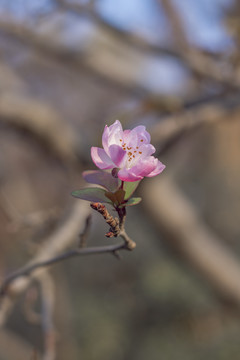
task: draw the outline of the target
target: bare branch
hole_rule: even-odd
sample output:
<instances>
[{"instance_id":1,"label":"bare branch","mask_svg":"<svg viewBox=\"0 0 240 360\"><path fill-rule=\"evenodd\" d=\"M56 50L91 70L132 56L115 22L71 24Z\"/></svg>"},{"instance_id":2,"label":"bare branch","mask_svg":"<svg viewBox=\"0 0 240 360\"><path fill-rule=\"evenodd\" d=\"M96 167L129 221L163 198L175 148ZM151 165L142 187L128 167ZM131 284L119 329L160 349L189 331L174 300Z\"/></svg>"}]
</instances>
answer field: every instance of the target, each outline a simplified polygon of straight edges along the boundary
<instances>
[{"instance_id":1,"label":"bare branch","mask_svg":"<svg viewBox=\"0 0 240 360\"><path fill-rule=\"evenodd\" d=\"M8 291L8 287L17 279L22 277L26 277L33 274L37 269L45 268L49 266L71 258L80 256L97 254L114 253L120 250L130 250L125 243L121 244L96 247L92 247L80 249L74 249L57 256L48 259L48 260L36 262L31 265L27 265L22 268L18 270L14 273L7 277L0 288L0 295L5 295ZM125 233L121 233L120 236L124 239L129 239ZM12 291L10 288L10 295Z\"/></svg>"},{"instance_id":2,"label":"bare branch","mask_svg":"<svg viewBox=\"0 0 240 360\"><path fill-rule=\"evenodd\" d=\"M2 291L7 288L8 293L11 297L7 296L1 299L0 314L0 326L3 325L14 303L14 297L26 289L33 279L39 279L46 269L41 264L45 262L48 259L55 257L72 244L76 239L79 233L79 230L85 226L85 220L89 213L89 207L83 201L77 201L73 207L69 215L56 230L44 243L41 249L33 259L25 266L21 270L25 276L21 276L18 271L7 278L7 283L3 284ZM26 276L29 272L29 268L33 267L34 270L34 264L39 264L41 266L37 266L30 276Z\"/></svg>"},{"instance_id":3,"label":"bare branch","mask_svg":"<svg viewBox=\"0 0 240 360\"><path fill-rule=\"evenodd\" d=\"M0 101L0 122L2 122L20 129L26 129L38 138L39 138L55 153L57 153L58 157L71 164L77 164L77 157L74 152L76 144L76 138L74 132L70 126L65 122L63 120L56 110L49 106L45 102L37 101L26 95L6 94L2 94ZM64 138L62 135L64 132Z\"/></svg>"},{"instance_id":4,"label":"bare branch","mask_svg":"<svg viewBox=\"0 0 240 360\"><path fill-rule=\"evenodd\" d=\"M163 6L171 25L174 37L176 47L179 48L184 48L185 52L189 48L189 44L182 21L181 17L180 19L180 15L176 10L176 9L171 0L158 0Z\"/></svg>"},{"instance_id":5,"label":"bare branch","mask_svg":"<svg viewBox=\"0 0 240 360\"><path fill-rule=\"evenodd\" d=\"M193 107L189 109L185 109L174 114L167 116L160 121L155 125L154 125L150 131L152 136L152 142L158 145L158 151L159 153L165 150L172 142L174 143L177 136L191 129L197 128L198 126L205 125L213 124L227 119L229 120L239 116L240 110L240 104L238 99L229 98L221 101L203 105L201 104ZM159 142L163 146L159 148Z\"/></svg>"},{"instance_id":6,"label":"bare branch","mask_svg":"<svg viewBox=\"0 0 240 360\"><path fill-rule=\"evenodd\" d=\"M170 56L175 58L182 62L182 64L199 77L204 79L208 79L231 88L238 88L240 84L240 79L236 80L236 74L231 72L224 75L220 60L222 60L221 54L208 53L188 44L181 21L171 3L168 3L168 0L163 0L171 20L175 29L175 33L179 33L181 37L181 41L186 46L180 46L177 48L170 48L156 44L149 43L142 37L137 34L132 34L113 25L108 22L91 6L83 5L76 2L74 3L67 2L64 0L56 0L57 3L64 9L80 15L84 14L88 16L99 26L104 29L109 33L126 44L133 46L138 50L142 51L146 54L161 55ZM188 51L185 50L187 46Z\"/></svg>"},{"instance_id":7,"label":"bare branch","mask_svg":"<svg viewBox=\"0 0 240 360\"><path fill-rule=\"evenodd\" d=\"M74 51L47 38L41 35L31 28L22 23L13 22L12 20L7 21L1 18L0 19L0 31L16 39L26 45L31 47L33 50L51 58L56 61L62 62L75 69L83 71L90 76L93 76L109 86L116 88L125 92L130 92L138 95L147 93L147 91L144 87L136 89L135 84L119 79L121 78L116 79L109 74L103 71L99 71L99 68L90 62L87 56L81 50Z\"/></svg>"}]
</instances>

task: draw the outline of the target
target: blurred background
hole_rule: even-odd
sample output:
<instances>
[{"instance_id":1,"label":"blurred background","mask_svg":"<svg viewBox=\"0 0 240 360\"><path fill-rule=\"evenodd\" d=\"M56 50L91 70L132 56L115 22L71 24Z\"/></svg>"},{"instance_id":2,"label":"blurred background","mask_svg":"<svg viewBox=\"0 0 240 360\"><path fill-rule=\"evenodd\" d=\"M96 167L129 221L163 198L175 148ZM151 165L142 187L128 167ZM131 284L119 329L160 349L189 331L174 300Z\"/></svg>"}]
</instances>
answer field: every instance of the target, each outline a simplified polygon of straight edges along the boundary
<instances>
[{"instance_id":1,"label":"blurred background","mask_svg":"<svg viewBox=\"0 0 240 360\"><path fill-rule=\"evenodd\" d=\"M90 158L90 146L101 146L101 135L105 124L111 125L118 118L125 129L145 124L157 150L156 154L167 167L163 174L152 179L143 180L136 193L144 199L140 205L129 208L126 226L128 233L138 244L133 252L121 252L121 261L108 254L70 259L55 265L31 278L19 278L12 282L0 305L0 360L30 359L145 360L222 360L239 360L240 344L240 230L239 226L240 204L240 25L240 6L237 0L30 0L0 0L0 276L2 281L11 273L31 261L50 258L76 246L86 218L90 210L88 204L70 197L70 192L85 185L81 175L83 170L96 168ZM94 212L87 246L110 244L120 240L104 238L107 227L100 215Z\"/></svg>"}]
</instances>

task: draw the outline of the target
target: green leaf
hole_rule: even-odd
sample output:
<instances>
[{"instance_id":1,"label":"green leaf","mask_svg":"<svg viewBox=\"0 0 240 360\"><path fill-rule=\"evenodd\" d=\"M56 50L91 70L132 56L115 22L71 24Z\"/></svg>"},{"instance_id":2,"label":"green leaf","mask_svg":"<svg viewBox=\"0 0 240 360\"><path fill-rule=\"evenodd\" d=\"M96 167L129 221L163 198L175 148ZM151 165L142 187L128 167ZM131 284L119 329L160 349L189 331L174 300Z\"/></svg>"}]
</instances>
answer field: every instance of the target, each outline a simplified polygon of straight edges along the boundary
<instances>
[{"instance_id":1,"label":"green leaf","mask_svg":"<svg viewBox=\"0 0 240 360\"><path fill-rule=\"evenodd\" d=\"M107 189L108 191L112 192L116 191L119 186L120 186L121 182L118 178L114 178L111 173L105 171L99 170L87 170L89 171L84 171L82 175L85 180L89 183L100 185Z\"/></svg>"},{"instance_id":2,"label":"green leaf","mask_svg":"<svg viewBox=\"0 0 240 360\"><path fill-rule=\"evenodd\" d=\"M127 206L131 206L139 204L142 200L142 198L138 197L132 197L134 198L130 198L126 203L119 206L119 208Z\"/></svg>"},{"instance_id":3,"label":"green leaf","mask_svg":"<svg viewBox=\"0 0 240 360\"><path fill-rule=\"evenodd\" d=\"M92 202L111 203L112 203L111 200L106 197L106 192L104 189L96 187L92 187L90 188L86 188L74 191L70 194L75 197Z\"/></svg>"},{"instance_id":4,"label":"green leaf","mask_svg":"<svg viewBox=\"0 0 240 360\"><path fill-rule=\"evenodd\" d=\"M140 182L141 181L136 181L138 182L124 182L124 184L123 188L125 192L125 196L124 199L126 200L130 198L130 197L136 189Z\"/></svg>"},{"instance_id":5,"label":"green leaf","mask_svg":"<svg viewBox=\"0 0 240 360\"><path fill-rule=\"evenodd\" d=\"M111 200L113 204L118 206L119 205L123 203L124 202L124 198L125 192L123 189L120 189L118 190L114 193L110 192L106 192L106 197L107 197Z\"/></svg>"}]
</instances>

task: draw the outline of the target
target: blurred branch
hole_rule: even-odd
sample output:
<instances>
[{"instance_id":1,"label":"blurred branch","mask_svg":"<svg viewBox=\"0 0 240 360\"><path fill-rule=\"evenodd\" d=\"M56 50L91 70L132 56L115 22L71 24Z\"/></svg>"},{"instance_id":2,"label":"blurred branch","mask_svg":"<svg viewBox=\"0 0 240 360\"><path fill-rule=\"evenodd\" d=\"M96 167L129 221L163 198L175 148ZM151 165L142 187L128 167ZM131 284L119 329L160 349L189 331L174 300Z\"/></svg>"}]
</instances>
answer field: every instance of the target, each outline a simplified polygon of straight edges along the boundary
<instances>
[{"instance_id":1,"label":"blurred branch","mask_svg":"<svg viewBox=\"0 0 240 360\"><path fill-rule=\"evenodd\" d=\"M46 267L74 257L86 255L112 253L114 256L117 251L125 249L125 250L129 250L125 243L120 244L104 246L92 247L80 249L79 248L68 251L58 256L50 257L48 255L48 260L41 261L30 264L25 266L14 273L7 277L3 283L0 288L0 297L7 294L11 294L14 290L14 281L19 278L29 276L31 275L34 276L37 269L47 268Z\"/></svg>"},{"instance_id":2,"label":"blurred branch","mask_svg":"<svg viewBox=\"0 0 240 360\"><path fill-rule=\"evenodd\" d=\"M44 338L44 351L43 360L56 360L56 332L54 324L53 316L55 303L55 285L53 280L49 273L46 270L39 280L41 286L42 300L42 310L41 314L42 326Z\"/></svg>"},{"instance_id":3,"label":"blurred branch","mask_svg":"<svg viewBox=\"0 0 240 360\"><path fill-rule=\"evenodd\" d=\"M178 113L167 116L160 121L155 125L154 125L150 131L152 136L152 142L155 144L162 144L162 148L158 148L158 152L164 151L166 147L170 144L174 144L177 137L184 133L197 127L203 125L207 125L219 122L225 120L230 121L228 120L239 116L240 112L240 101L239 96L227 98L217 102L202 104L200 104L191 108L180 111Z\"/></svg>"},{"instance_id":4,"label":"blurred branch","mask_svg":"<svg viewBox=\"0 0 240 360\"><path fill-rule=\"evenodd\" d=\"M240 305L240 266L239 261L231 251L223 245L223 241L214 234L207 226L202 223L198 214L194 207L185 197L171 180L169 177L163 176L159 179L151 179L143 189L145 201L144 203L149 216L164 235L162 238L172 250L190 263L213 287L224 299L230 301L239 307Z\"/></svg>"},{"instance_id":5,"label":"blurred branch","mask_svg":"<svg viewBox=\"0 0 240 360\"><path fill-rule=\"evenodd\" d=\"M31 133L40 139L61 158L66 162L76 164L77 160L76 154L74 152L76 141L75 133L68 123L63 121L60 115L52 108L45 103L40 101L37 101L26 95L2 94L0 98L0 123L2 122L15 127L29 131ZM60 127L62 131L58 131Z\"/></svg>"},{"instance_id":6,"label":"blurred branch","mask_svg":"<svg viewBox=\"0 0 240 360\"><path fill-rule=\"evenodd\" d=\"M159 45L154 45L149 43L144 39L134 34L119 29L108 23L95 11L84 6L74 3L67 3L61 0L57 2L66 9L75 13L83 14L83 12L92 18L93 21L104 28L125 43L147 53L162 54L172 56L180 61L190 70L196 75L213 81L233 89L240 87L240 77L230 71L229 64L218 62L215 58L192 46L186 51L183 49L168 49ZM44 36L41 35L34 30L22 23L4 20L2 17L0 20L0 30L6 34L15 38L36 50L57 60L66 62L73 67L83 70L105 82L109 85L117 87L125 91L130 91L138 94L144 94L148 91L144 88L136 88L135 84L127 83L110 75L100 71L97 67L90 63L84 53L79 51L73 51L63 45L60 45Z\"/></svg>"},{"instance_id":7,"label":"blurred branch","mask_svg":"<svg viewBox=\"0 0 240 360\"><path fill-rule=\"evenodd\" d=\"M123 91L139 94L145 94L148 90L139 86L137 90L135 84L117 79L109 74L99 71L99 68L90 63L88 57L80 50L74 51L69 48L59 44L55 41L50 40L47 36L40 35L37 31L22 23L4 20L3 18L0 18L0 31L7 35L12 37L17 40L30 47L34 50L56 61L59 61L70 66L76 70L84 71L84 73L97 79L108 85Z\"/></svg>"},{"instance_id":8,"label":"blurred branch","mask_svg":"<svg viewBox=\"0 0 240 360\"><path fill-rule=\"evenodd\" d=\"M121 250L133 250L137 244L128 236L125 230L124 225L126 213L124 208L118 209L119 221L113 218L108 212L105 206L99 203L91 203L92 208L100 212L103 216L107 224L111 226L112 231L121 237L125 241L121 244L105 246L84 248L78 248L71 250L59 255L56 255L62 247L65 247L68 239L64 239L62 234L66 234L66 232L73 233L71 226L73 226L75 231L75 221L72 225L71 219L67 221L65 227L60 228L51 241L46 241L47 243L36 257L27 265L7 277L0 288L0 295L3 296L7 294L12 294L23 290L27 285L23 283L29 282L25 277L30 275L35 276L39 279L39 274L36 270L44 268L70 258L80 256L97 254L110 253L116 256L117 252ZM89 225L89 214L85 220L84 232L83 232L82 236L86 237ZM20 283L20 289L15 289L16 285L14 281L22 278L23 284ZM61 245L60 236L63 243ZM105 210L103 214L102 208ZM55 242L58 241L58 244Z\"/></svg>"},{"instance_id":9,"label":"blurred branch","mask_svg":"<svg viewBox=\"0 0 240 360\"><path fill-rule=\"evenodd\" d=\"M184 51L187 51L189 47L189 42L188 42L184 27L181 19L180 16L171 0L158 0L159 3L162 4L165 11L168 17L169 21L171 25L174 38L175 47L184 49Z\"/></svg>"},{"instance_id":10,"label":"blurred branch","mask_svg":"<svg viewBox=\"0 0 240 360\"><path fill-rule=\"evenodd\" d=\"M180 46L168 48L159 44L154 44L150 43L137 34L130 33L117 27L103 18L91 5L85 4L84 5L74 2L68 2L64 0L56 0L57 5L58 4L67 11L71 11L75 14L86 15L91 18L93 22L121 41L128 45L133 46L138 50L142 51L146 54L170 56L173 57L182 62L183 65L197 76L206 80L208 79L231 88L238 88L240 85L240 79L236 79L235 74L231 73L229 69L229 64L225 63L225 68L228 67L228 72L224 74L222 62L221 64L222 57L218 54L203 51L188 43L181 21L172 4L167 1L169 0L163 0L164 4L169 16L170 21L172 22L175 33L176 36L181 37L181 43L184 43L184 46Z\"/></svg>"},{"instance_id":11,"label":"blurred branch","mask_svg":"<svg viewBox=\"0 0 240 360\"><path fill-rule=\"evenodd\" d=\"M42 264L48 259L55 257L59 254L66 248L71 245L78 235L79 233L79 229L83 228L85 224L85 220L89 213L89 208L84 202L79 201L76 202L69 215L56 230L53 234L46 239L40 251L33 258L22 270L24 275L24 272L29 273L28 268L34 267L34 264ZM21 276L17 273L7 279L4 288L8 284L7 293L9 296L2 297L0 304L0 327L6 319L6 313L10 311L16 296L25 290L29 285L33 279L39 279L44 272L47 271L44 267L37 266L31 274L31 276Z\"/></svg>"}]
</instances>

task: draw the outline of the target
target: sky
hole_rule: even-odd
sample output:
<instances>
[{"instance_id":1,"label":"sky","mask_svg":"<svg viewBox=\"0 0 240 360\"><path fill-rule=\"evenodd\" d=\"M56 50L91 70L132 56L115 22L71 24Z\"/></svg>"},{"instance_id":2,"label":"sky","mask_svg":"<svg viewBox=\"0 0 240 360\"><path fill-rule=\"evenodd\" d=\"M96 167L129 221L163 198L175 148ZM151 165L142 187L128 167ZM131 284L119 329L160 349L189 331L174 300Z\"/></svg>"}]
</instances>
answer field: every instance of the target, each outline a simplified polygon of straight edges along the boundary
<instances>
[{"instance_id":1,"label":"sky","mask_svg":"<svg viewBox=\"0 0 240 360\"><path fill-rule=\"evenodd\" d=\"M214 50L218 50L230 45L230 40L224 28L222 19L223 9L231 5L232 0L173 0L178 8L186 24L186 31L191 41L206 48ZM131 30L136 30L146 34L151 34L154 39L158 35L158 40L162 41L166 35L166 30L167 23L164 13L160 14L156 9L156 0L99 0L98 8L104 17L121 27ZM161 27L163 31L158 31Z\"/></svg>"}]
</instances>

